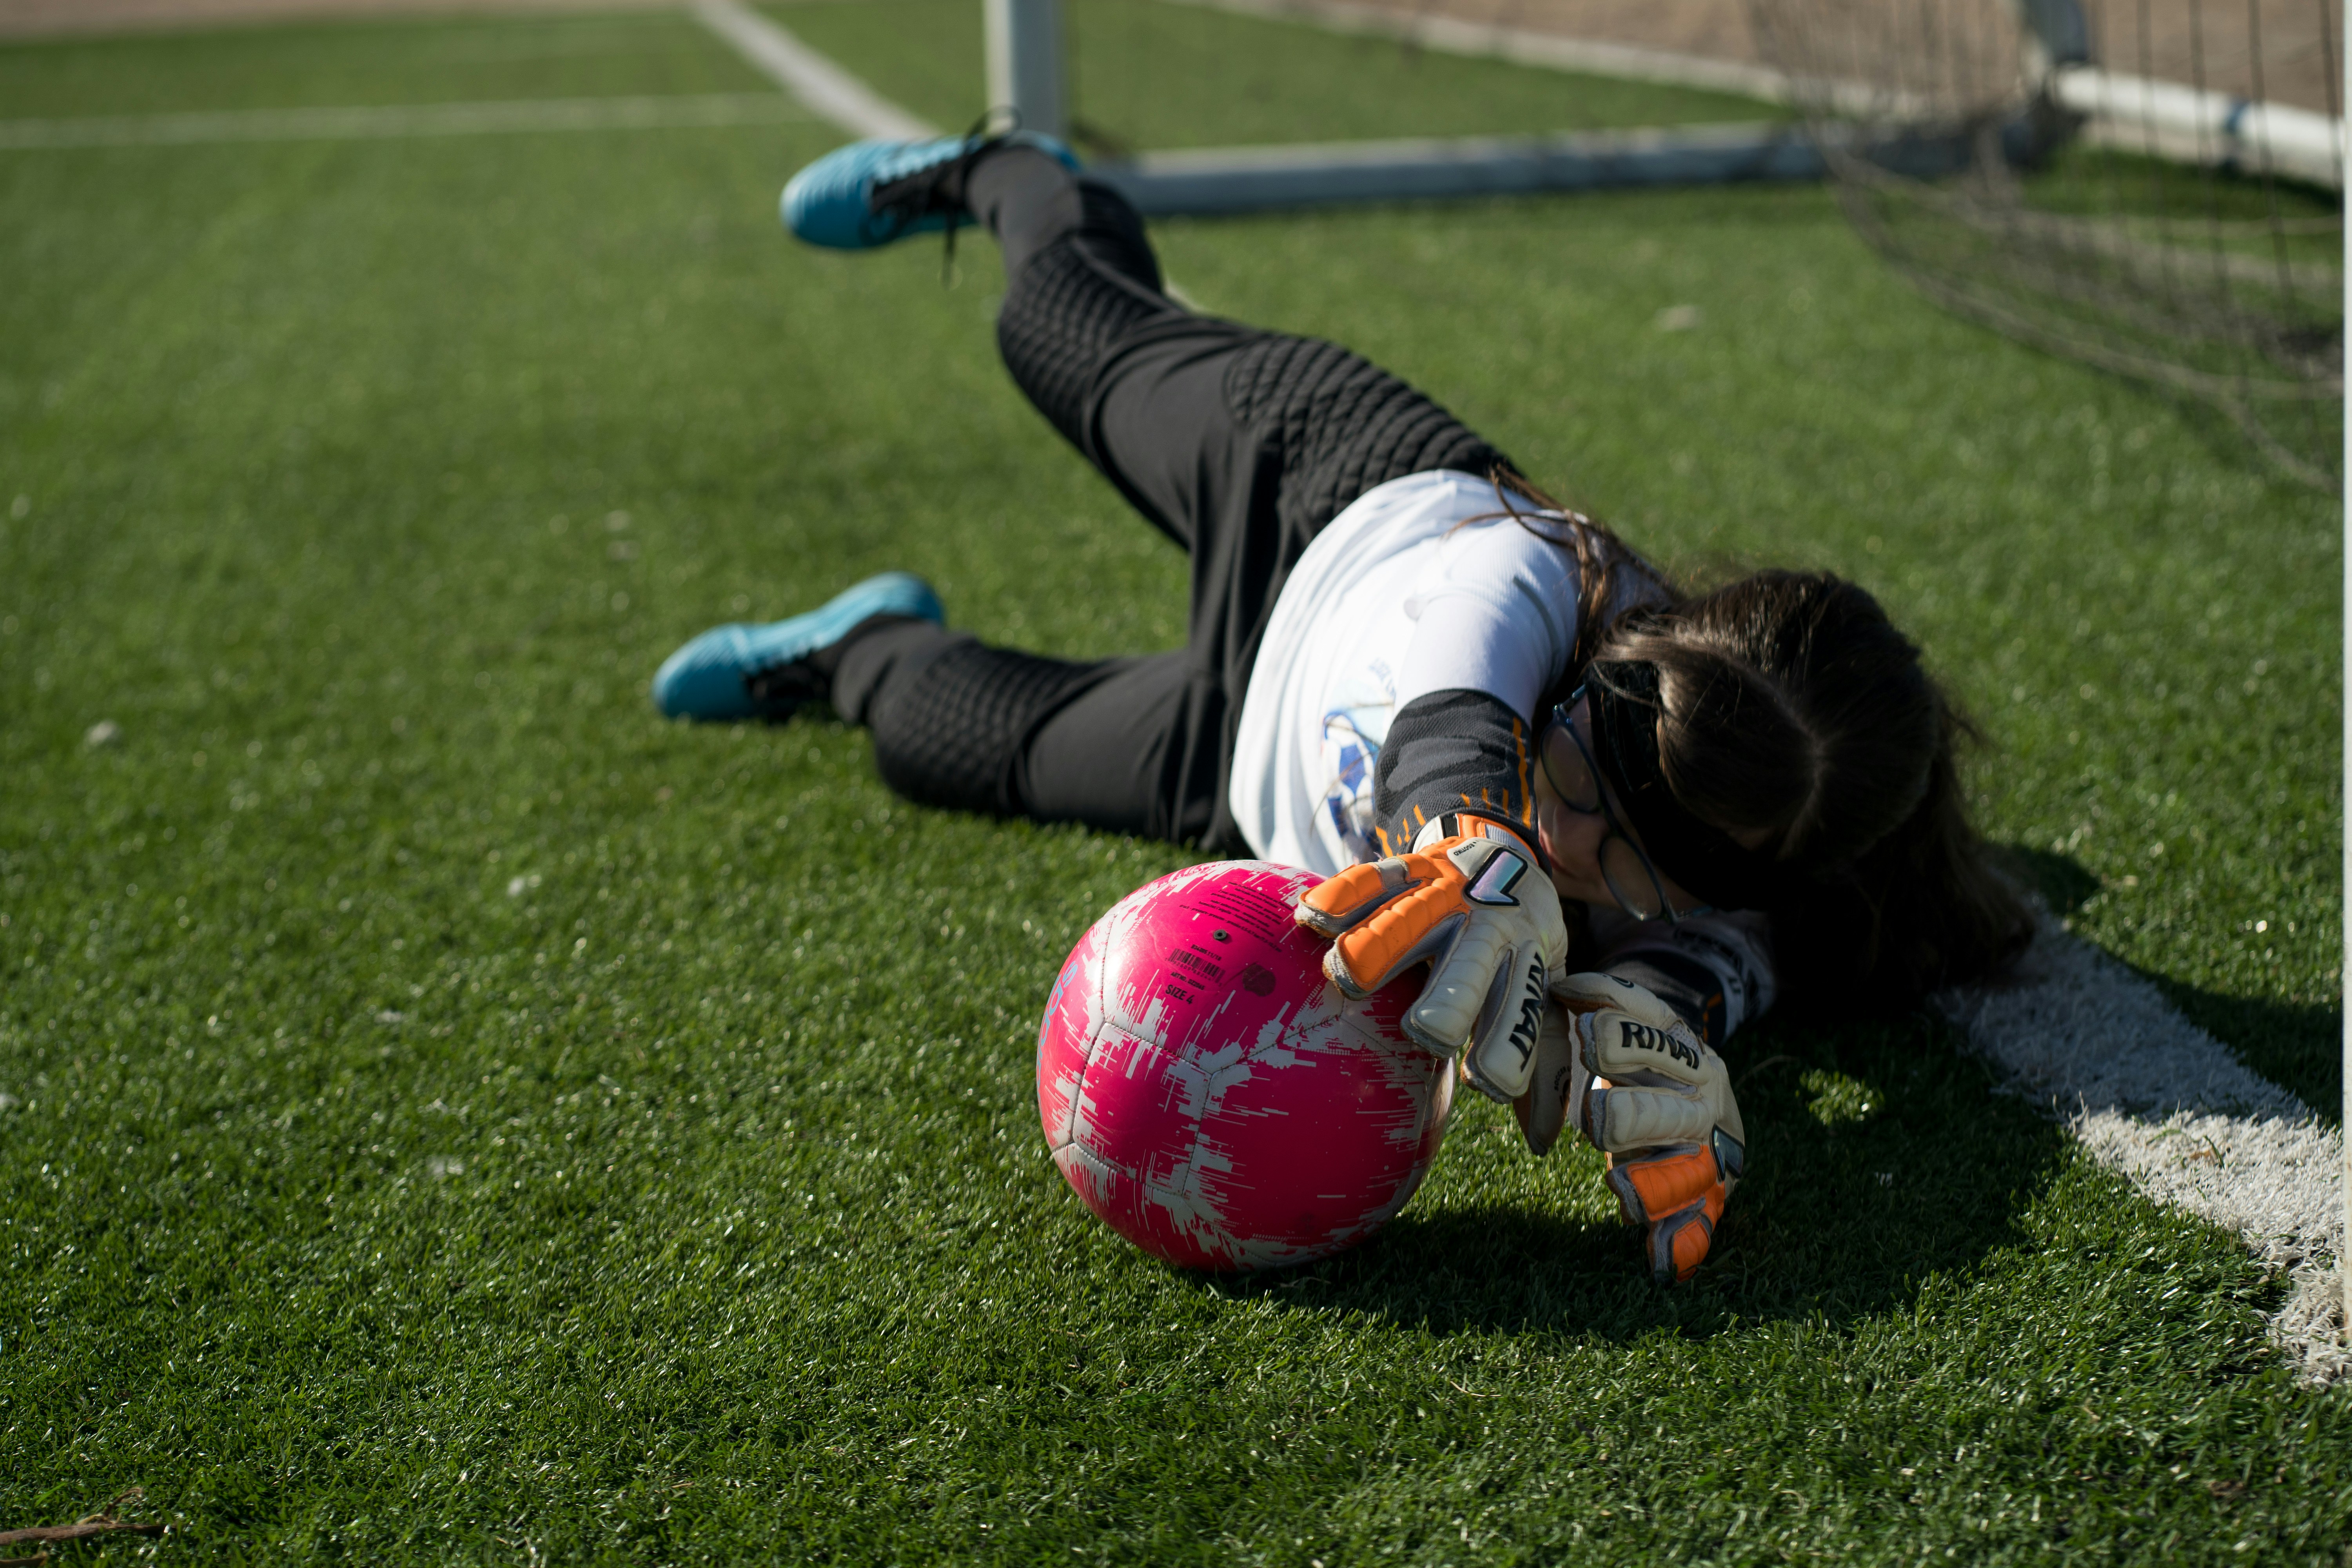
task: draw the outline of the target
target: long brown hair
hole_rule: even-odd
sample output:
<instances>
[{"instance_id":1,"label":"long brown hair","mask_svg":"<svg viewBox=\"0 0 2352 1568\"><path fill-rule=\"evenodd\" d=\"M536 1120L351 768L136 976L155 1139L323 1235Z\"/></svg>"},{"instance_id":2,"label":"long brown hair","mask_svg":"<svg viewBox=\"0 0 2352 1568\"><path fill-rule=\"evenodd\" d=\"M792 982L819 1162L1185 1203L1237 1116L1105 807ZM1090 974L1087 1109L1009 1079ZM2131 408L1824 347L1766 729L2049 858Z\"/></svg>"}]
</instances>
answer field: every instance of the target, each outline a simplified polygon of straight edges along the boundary
<instances>
[{"instance_id":1,"label":"long brown hair","mask_svg":"<svg viewBox=\"0 0 2352 1568\"><path fill-rule=\"evenodd\" d=\"M1792 998L1822 1006L1904 1007L1945 984L1982 977L2012 958L2032 936L2032 919L2014 890L1990 868L1967 813L1956 752L1979 733L1925 669L1918 652L1865 589L1830 574L1764 570L1675 604L1622 616L1601 630L1597 657L1647 661L1659 670L1658 757L1670 789L1688 811L1736 835L1759 837L1765 850L1799 875L1790 901L1772 912L1780 967Z\"/></svg>"},{"instance_id":2,"label":"long brown hair","mask_svg":"<svg viewBox=\"0 0 2352 1568\"><path fill-rule=\"evenodd\" d=\"M1580 584L1576 635L1567 668L1577 679L1595 655L1608 624L1633 609L1674 604L1682 596L1664 575L1628 547L1609 527L1552 499L1505 460L1491 464L1488 478L1503 503L1504 510L1468 518L1459 527L1507 517L1536 536L1570 552L1578 564ZM1532 502L1537 510L1522 510L1521 500ZM1560 693L1547 694L1547 708Z\"/></svg>"},{"instance_id":3,"label":"long brown hair","mask_svg":"<svg viewBox=\"0 0 2352 1568\"><path fill-rule=\"evenodd\" d=\"M1580 684L1596 658L1647 660L1660 671L1659 761L1675 797L1691 812L1738 836L1761 835L1765 847L1801 875L1792 901L1772 912L1784 995L1813 1010L1899 1010L1941 986L1983 977L2010 962L2032 938L2032 917L2011 886L1991 868L1968 814L1956 759L1961 746L1982 739L1868 591L1830 574L1765 570L1689 597L1604 526L1555 501L1508 465L1497 463L1489 475L1510 519L1575 555L1580 577L1578 631L1570 659L1546 708Z\"/></svg>"}]
</instances>

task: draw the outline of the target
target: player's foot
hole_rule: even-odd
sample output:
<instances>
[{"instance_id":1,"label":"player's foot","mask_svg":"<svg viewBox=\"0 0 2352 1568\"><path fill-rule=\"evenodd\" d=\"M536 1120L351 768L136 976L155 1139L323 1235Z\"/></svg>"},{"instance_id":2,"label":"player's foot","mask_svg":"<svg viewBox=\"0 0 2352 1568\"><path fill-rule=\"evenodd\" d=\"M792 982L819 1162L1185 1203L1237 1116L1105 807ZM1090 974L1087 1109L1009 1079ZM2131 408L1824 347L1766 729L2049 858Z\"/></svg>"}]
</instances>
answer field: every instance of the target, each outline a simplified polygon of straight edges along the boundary
<instances>
[{"instance_id":1,"label":"player's foot","mask_svg":"<svg viewBox=\"0 0 2352 1568\"><path fill-rule=\"evenodd\" d=\"M868 140L841 147L803 168L785 186L781 203L783 224L799 239L823 247L849 249L876 248L909 235L940 231L972 221L964 205L965 181L972 165L983 155L1003 146L1028 146L1048 153L1075 172L1080 167L1075 154L1060 142L1040 133L1017 130L996 135L973 134L917 142Z\"/></svg>"},{"instance_id":2,"label":"player's foot","mask_svg":"<svg viewBox=\"0 0 2352 1568\"><path fill-rule=\"evenodd\" d=\"M931 586L909 574L894 572L873 576L849 588L814 611L767 625L729 624L711 628L683 645L662 664L650 688L656 706L667 717L714 721L789 717L800 705L825 700L827 680L806 661L870 618L886 616L943 622L944 611Z\"/></svg>"}]
</instances>

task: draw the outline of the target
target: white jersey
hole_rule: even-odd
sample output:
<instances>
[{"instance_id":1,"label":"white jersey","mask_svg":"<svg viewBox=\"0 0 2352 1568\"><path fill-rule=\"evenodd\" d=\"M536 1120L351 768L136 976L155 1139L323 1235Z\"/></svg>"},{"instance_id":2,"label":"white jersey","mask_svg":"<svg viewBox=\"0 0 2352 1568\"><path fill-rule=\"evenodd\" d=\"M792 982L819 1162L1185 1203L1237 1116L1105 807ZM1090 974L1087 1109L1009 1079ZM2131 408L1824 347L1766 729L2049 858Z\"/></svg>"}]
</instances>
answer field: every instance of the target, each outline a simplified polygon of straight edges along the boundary
<instances>
[{"instance_id":1,"label":"white jersey","mask_svg":"<svg viewBox=\"0 0 2352 1568\"><path fill-rule=\"evenodd\" d=\"M1418 696L1451 689L1483 690L1536 725L1535 705L1568 667L1577 636L1581 580L1573 551L1516 520L1494 484L1466 473L1436 469L1374 488L1340 512L1304 551L1276 599L1250 677L1237 731L1228 807L1255 854L1325 876L1378 857L1373 780L1393 715ZM1704 963L1720 984L1727 1029L1769 1007L1773 990L1768 924L1760 914L1708 914L1671 926L1632 921L1596 908L1591 928L1611 953L1671 947ZM1626 607L1659 594L1656 576L1636 562L1616 600Z\"/></svg>"},{"instance_id":2,"label":"white jersey","mask_svg":"<svg viewBox=\"0 0 2352 1568\"><path fill-rule=\"evenodd\" d=\"M1494 484L1465 473L1440 470L1411 475L1371 489L1339 514L1302 553L1276 601L1253 668L1237 731L1228 805L1243 834L1258 856L1326 875L1375 857L1372 770L1394 712L1421 695L1457 688L1489 692L1525 718L1568 662L1576 637L1580 577L1572 552L1513 520Z\"/></svg>"}]
</instances>

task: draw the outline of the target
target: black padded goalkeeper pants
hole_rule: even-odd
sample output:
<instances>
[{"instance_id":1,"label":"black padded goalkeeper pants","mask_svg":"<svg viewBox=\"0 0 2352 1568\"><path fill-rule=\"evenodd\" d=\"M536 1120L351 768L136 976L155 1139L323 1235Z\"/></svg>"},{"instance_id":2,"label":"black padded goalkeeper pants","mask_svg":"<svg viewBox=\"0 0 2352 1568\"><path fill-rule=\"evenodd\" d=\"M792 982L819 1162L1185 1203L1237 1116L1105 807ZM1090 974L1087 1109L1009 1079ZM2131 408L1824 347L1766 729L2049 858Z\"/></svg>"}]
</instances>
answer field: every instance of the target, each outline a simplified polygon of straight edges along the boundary
<instances>
[{"instance_id":1,"label":"black padded goalkeeper pants","mask_svg":"<svg viewBox=\"0 0 2352 1568\"><path fill-rule=\"evenodd\" d=\"M1190 553L1190 634L1181 650L1078 663L997 647L923 622L869 623L838 650L831 691L837 712L871 729L880 775L899 795L939 806L1092 826L1230 851L1242 846L1226 802L1235 730L1256 650L1282 585L1304 550L1332 517L1371 487L1437 468L1486 475L1503 457L1431 399L1339 346L1190 313L1168 298L1139 217L1122 197L1031 149L1012 147L988 153L971 174L967 205L1002 245L1008 282L996 331L1006 367L1034 405L1153 524Z\"/></svg>"}]
</instances>

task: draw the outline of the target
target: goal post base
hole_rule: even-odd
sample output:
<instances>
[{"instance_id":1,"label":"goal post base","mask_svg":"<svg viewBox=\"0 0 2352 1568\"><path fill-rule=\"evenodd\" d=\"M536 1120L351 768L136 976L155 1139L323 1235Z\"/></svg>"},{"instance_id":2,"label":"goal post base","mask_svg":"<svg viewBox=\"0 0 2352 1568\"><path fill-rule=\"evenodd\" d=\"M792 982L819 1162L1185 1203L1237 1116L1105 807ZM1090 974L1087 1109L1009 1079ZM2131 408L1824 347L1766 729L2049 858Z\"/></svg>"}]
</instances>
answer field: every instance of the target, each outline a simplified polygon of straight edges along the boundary
<instances>
[{"instance_id":1,"label":"goal post base","mask_svg":"<svg viewBox=\"0 0 2352 1568\"><path fill-rule=\"evenodd\" d=\"M1095 164L1090 171L1150 216L1204 216L1349 203L1374 203L1528 194L1820 180L1828 172L1822 153L1801 123L1779 122L1579 132L1539 137L1436 139L1191 150L1141 154L1129 161ZM1864 155L1900 173L1925 177L1965 167L1969 148L1965 137L1907 138L1869 147Z\"/></svg>"},{"instance_id":2,"label":"goal post base","mask_svg":"<svg viewBox=\"0 0 2352 1568\"><path fill-rule=\"evenodd\" d=\"M1208 215L1325 205L1748 181L1809 181L1822 177L1823 161L1798 125L1742 124L1684 129L1592 132L1523 138L1424 139L1187 150L1140 154L1131 161L1092 165L1093 174L1118 188L1147 216Z\"/></svg>"}]
</instances>

